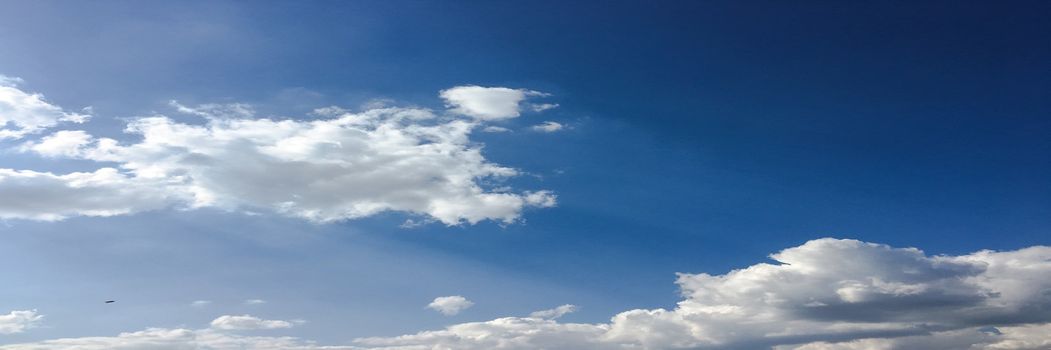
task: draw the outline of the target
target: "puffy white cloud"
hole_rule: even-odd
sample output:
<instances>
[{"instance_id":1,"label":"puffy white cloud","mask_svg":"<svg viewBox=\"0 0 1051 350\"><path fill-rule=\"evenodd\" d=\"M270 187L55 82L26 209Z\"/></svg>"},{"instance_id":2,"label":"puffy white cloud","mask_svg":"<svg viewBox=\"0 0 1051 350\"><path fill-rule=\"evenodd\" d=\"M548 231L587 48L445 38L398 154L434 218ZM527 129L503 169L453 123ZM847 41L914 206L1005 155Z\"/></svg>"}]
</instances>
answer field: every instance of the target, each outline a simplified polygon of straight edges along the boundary
<instances>
[{"instance_id":1,"label":"puffy white cloud","mask_svg":"<svg viewBox=\"0 0 1051 350\"><path fill-rule=\"evenodd\" d=\"M555 206L555 195L548 191L495 191L482 185L519 174L517 170L489 162L481 155L481 146L470 141L470 133L481 125L472 120L438 118L430 110L414 108L379 108L356 113L331 108L317 113L325 118L310 120L281 120L249 118L252 109L239 105L187 107L173 103L181 111L208 117L202 123L185 123L163 116L144 117L129 122L126 132L142 137L138 142L124 143L108 138L96 138L82 131L59 131L38 141L24 143L21 150L51 157L68 157L119 165L86 173L58 174L0 168L0 197L20 199L0 203L0 218L16 218L54 220L76 215L108 216L169 207L192 208L215 207L227 210L270 211L319 222L360 218L386 211L405 212L451 225L489 220L513 223L526 208Z\"/></svg>"},{"instance_id":2,"label":"puffy white cloud","mask_svg":"<svg viewBox=\"0 0 1051 350\"><path fill-rule=\"evenodd\" d=\"M36 310L15 310L17 311L12 311L5 315L0 315L0 334L11 334L20 333L39 324L43 318L43 315L39 315Z\"/></svg>"},{"instance_id":3,"label":"puffy white cloud","mask_svg":"<svg viewBox=\"0 0 1051 350\"><path fill-rule=\"evenodd\" d=\"M213 320L210 325L213 329L228 330L258 330L273 329L290 328L294 325L292 322L280 320L266 320L248 315L223 315Z\"/></svg>"},{"instance_id":4,"label":"puffy white cloud","mask_svg":"<svg viewBox=\"0 0 1051 350\"><path fill-rule=\"evenodd\" d=\"M79 113L65 111L61 108L46 101L42 95L23 91L16 86L22 79L7 77L0 75L0 140L9 139L16 139L57 125L62 122L82 123L88 120L90 116Z\"/></svg>"},{"instance_id":5,"label":"puffy white cloud","mask_svg":"<svg viewBox=\"0 0 1051 350\"><path fill-rule=\"evenodd\" d=\"M446 315L455 315L468 308L469 308L475 304L462 296L445 296L441 297L435 298L427 307Z\"/></svg>"},{"instance_id":6,"label":"puffy white cloud","mask_svg":"<svg viewBox=\"0 0 1051 350\"><path fill-rule=\"evenodd\" d=\"M563 129L566 127L562 124L557 122L550 121L546 121L542 123L531 127L532 130L541 132L545 132L549 133L558 131Z\"/></svg>"},{"instance_id":7,"label":"puffy white cloud","mask_svg":"<svg viewBox=\"0 0 1051 350\"><path fill-rule=\"evenodd\" d=\"M459 86L439 92L440 97L445 100L452 112L472 117L481 120L489 121L515 118L521 115L522 102L531 97L549 96L547 94L537 91L499 87ZM552 108L557 105L545 105L549 107L537 110Z\"/></svg>"},{"instance_id":8,"label":"puffy white cloud","mask_svg":"<svg viewBox=\"0 0 1051 350\"><path fill-rule=\"evenodd\" d=\"M76 157L80 156L82 152L82 148L92 142L92 136L86 132L79 130L67 130L65 131L59 131L43 138L38 142L27 142L21 147L22 151L30 151L48 157Z\"/></svg>"},{"instance_id":9,"label":"puffy white cloud","mask_svg":"<svg viewBox=\"0 0 1051 350\"><path fill-rule=\"evenodd\" d=\"M1040 246L1005 252L984 251L960 256L930 256L914 248L897 248L852 240L818 239L771 255L779 264L761 263L720 275L680 274L677 281L684 298L672 309L634 309L616 314L607 324L560 323L553 318L572 310L570 306L535 312L528 317L510 317L452 325L442 329L394 337L371 337L357 339L350 348L398 350L421 349L758 349L799 350L850 349L1049 349L1051 340L1051 247ZM229 348L202 342L201 334L219 337L208 331L154 330L154 334L184 333L185 346ZM286 338L252 338L261 343L283 341L290 348L308 348L312 343ZM1 349L46 349L59 347L43 343L10 345ZM221 341L253 349L246 339L225 337ZM94 338L97 343L124 341L131 336L123 335L113 338ZM84 344L83 340L67 339L64 344Z\"/></svg>"}]
</instances>

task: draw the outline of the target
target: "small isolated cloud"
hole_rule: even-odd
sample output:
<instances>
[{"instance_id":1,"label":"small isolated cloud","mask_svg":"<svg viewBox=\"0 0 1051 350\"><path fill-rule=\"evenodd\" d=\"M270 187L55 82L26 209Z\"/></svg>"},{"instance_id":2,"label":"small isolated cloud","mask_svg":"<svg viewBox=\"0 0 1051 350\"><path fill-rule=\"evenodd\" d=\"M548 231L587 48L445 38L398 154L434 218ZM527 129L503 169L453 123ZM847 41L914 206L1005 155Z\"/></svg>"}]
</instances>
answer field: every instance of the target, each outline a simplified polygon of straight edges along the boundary
<instances>
[{"instance_id":1,"label":"small isolated cloud","mask_svg":"<svg viewBox=\"0 0 1051 350\"><path fill-rule=\"evenodd\" d=\"M226 330L260 330L290 328L293 327L293 322L278 320L266 320L248 315L232 316L234 315L224 315L213 320L210 325L213 329Z\"/></svg>"},{"instance_id":2,"label":"small isolated cloud","mask_svg":"<svg viewBox=\"0 0 1051 350\"><path fill-rule=\"evenodd\" d=\"M519 170L490 162L482 155L482 146L469 137L484 125L474 118L441 118L428 109L384 107L353 113L336 107L316 110L317 118L276 120L256 117L251 107L240 104L187 106L171 102L177 111L205 117L204 122L184 123L160 114L131 120L124 131L137 137L131 143L95 136L81 130L58 131L34 141L23 142L20 151L41 156L82 160L97 163L98 169L68 174L0 168L0 198L15 198L19 200L0 201L0 219L59 220L74 216L113 216L167 208L185 209L210 208L248 213L274 213L322 223L364 218L393 210L447 225L474 224L486 220L515 223L526 209L552 206L556 198L550 191L498 192L489 188L520 174ZM53 125L58 119L70 117L57 107L43 104L37 95L27 95L9 86L0 88L0 127L16 126L18 136ZM503 108L469 102L473 89L453 88L444 93L467 106L502 115ZM517 94L523 98L540 93L503 88L481 88ZM50 117L33 119L39 122L3 122L13 115L20 120L49 113ZM5 113L12 101L18 102L13 114ZM0 129L11 136L14 129Z\"/></svg>"},{"instance_id":3,"label":"small isolated cloud","mask_svg":"<svg viewBox=\"0 0 1051 350\"><path fill-rule=\"evenodd\" d=\"M561 317L565 315L577 311L577 306L569 304L565 304L555 308L546 310L537 311L530 314L529 317L533 318L550 319L556 319Z\"/></svg>"},{"instance_id":4,"label":"small isolated cloud","mask_svg":"<svg viewBox=\"0 0 1051 350\"><path fill-rule=\"evenodd\" d=\"M255 115L255 111L251 105L239 103L221 104L204 104L192 107L183 105L172 99L169 104L181 113L199 116L204 118L213 119L237 119L250 118Z\"/></svg>"},{"instance_id":5,"label":"small isolated cloud","mask_svg":"<svg viewBox=\"0 0 1051 350\"><path fill-rule=\"evenodd\" d=\"M427 307L446 315L455 315L468 308L469 308L475 304L462 296L445 296L441 297L435 298Z\"/></svg>"},{"instance_id":6,"label":"small isolated cloud","mask_svg":"<svg viewBox=\"0 0 1051 350\"><path fill-rule=\"evenodd\" d=\"M203 307L211 304L213 302L206 300L198 300L191 302L191 304L190 305L194 307Z\"/></svg>"},{"instance_id":7,"label":"small isolated cloud","mask_svg":"<svg viewBox=\"0 0 1051 350\"><path fill-rule=\"evenodd\" d=\"M514 89L502 87L460 86L440 91L439 96L444 99L452 112L472 117L478 120L491 121L515 118L521 115L521 103L529 97L540 97L549 95L541 92L523 89Z\"/></svg>"},{"instance_id":8,"label":"small isolated cloud","mask_svg":"<svg viewBox=\"0 0 1051 350\"><path fill-rule=\"evenodd\" d=\"M244 304L249 305L259 305L267 303L267 301L260 299L249 299L244 301Z\"/></svg>"},{"instance_id":9,"label":"small isolated cloud","mask_svg":"<svg viewBox=\"0 0 1051 350\"><path fill-rule=\"evenodd\" d=\"M551 121L546 121L542 123L531 127L532 131L544 132L549 133L559 131L565 128L565 125L557 122Z\"/></svg>"},{"instance_id":10,"label":"small isolated cloud","mask_svg":"<svg viewBox=\"0 0 1051 350\"><path fill-rule=\"evenodd\" d=\"M44 316L37 313L37 310L22 310L20 311L12 311L5 315L0 315L0 334L10 334L21 333L28 329L35 327L40 323Z\"/></svg>"},{"instance_id":11,"label":"small isolated cloud","mask_svg":"<svg viewBox=\"0 0 1051 350\"><path fill-rule=\"evenodd\" d=\"M82 123L87 121L90 117L89 115L67 111L46 101L42 94L32 93L21 90L16 86L23 81L18 78L7 77L0 74L0 141L7 139L18 139L30 134L36 133L64 122Z\"/></svg>"},{"instance_id":12,"label":"small isolated cloud","mask_svg":"<svg viewBox=\"0 0 1051 350\"><path fill-rule=\"evenodd\" d=\"M559 107L559 105L557 104L545 103L543 104L531 104L530 106L532 110L536 112L540 112Z\"/></svg>"},{"instance_id":13,"label":"small isolated cloud","mask_svg":"<svg viewBox=\"0 0 1051 350\"><path fill-rule=\"evenodd\" d=\"M492 133L500 133L512 131L509 129L504 127L496 126L487 126L482 129L483 132Z\"/></svg>"}]
</instances>

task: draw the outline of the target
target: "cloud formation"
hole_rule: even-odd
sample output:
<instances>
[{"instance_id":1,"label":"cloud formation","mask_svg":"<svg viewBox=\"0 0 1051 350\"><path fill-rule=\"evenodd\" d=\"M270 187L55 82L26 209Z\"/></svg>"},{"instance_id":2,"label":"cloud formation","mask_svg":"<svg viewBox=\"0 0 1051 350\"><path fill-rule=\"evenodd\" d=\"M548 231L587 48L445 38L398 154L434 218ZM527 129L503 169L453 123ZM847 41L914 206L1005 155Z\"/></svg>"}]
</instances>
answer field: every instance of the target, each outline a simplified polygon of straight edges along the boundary
<instances>
[{"instance_id":1,"label":"cloud formation","mask_svg":"<svg viewBox=\"0 0 1051 350\"><path fill-rule=\"evenodd\" d=\"M457 296L447 296L435 298L427 307L431 309L439 312L445 315L455 315L468 308L469 308L475 304L464 297L456 295Z\"/></svg>"},{"instance_id":2,"label":"cloud formation","mask_svg":"<svg viewBox=\"0 0 1051 350\"><path fill-rule=\"evenodd\" d=\"M58 220L73 216L111 216L165 208L191 209L209 207L232 211L269 211L322 223L366 217L388 211L404 212L449 225L472 224L485 220L514 223L525 209L533 207L550 207L556 204L555 195L546 190L513 192L496 183L519 174L518 170L487 161L469 135L485 126L476 119L440 117L428 109L381 107L354 113L337 108L318 109L318 118L306 120L256 118L251 107L242 104L187 107L172 101L178 112L205 118L187 123L161 114L131 120L124 131L139 139L131 143L95 136L80 130L64 130L22 144L18 150L46 157L87 160L106 165L93 171L64 174L0 168L0 197L20 199L0 203L0 219ZM481 101L474 86L443 91L466 111L485 119L517 113L517 102L536 92L501 88L483 88ZM520 98L492 97L512 91ZM52 124L36 123L33 132Z\"/></svg>"},{"instance_id":3,"label":"cloud formation","mask_svg":"<svg viewBox=\"0 0 1051 350\"><path fill-rule=\"evenodd\" d=\"M521 115L522 102L531 97L541 97L549 95L541 92L523 89L514 89L502 87L460 86L441 91L439 95L444 99L452 112L472 117L478 120L492 121L515 118ZM558 106L553 104L530 105L534 111L541 111Z\"/></svg>"},{"instance_id":4,"label":"cloud formation","mask_svg":"<svg viewBox=\"0 0 1051 350\"><path fill-rule=\"evenodd\" d=\"M43 315L39 315L36 310L15 310L17 311L12 311L5 315L0 315L0 334L10 334L21 333L30 328L36 327L43 318Z\"/></svg>"},{"instance_id":5,"label":"cloud formation","mask_svg":"<svg viewBox=\"0 0 1051 350\"><path fill-rule=\"evenodd\" d=\"M41 94L27 92L17 88L22 79L8 77L0 75L0 140L9 139L18 139L28 134L36 133L64 122L83 123L89 119L90 115L67 111L46 101Z\"/></svg>"},{"instance_id":6,"label":"cloud formation","mask_svg":"<svg viewBox=\"0 0 1051 350\"><path fill-rule=\"evenodd\" d=\"M248 315L223 315L213 320L210 324L213 329L226 330L263 330L272 329L291 328L294 323L281 320L266 320Z\"/></svg>"},{"instance_id":7,"label":"cloud formation","mask_svg":"<svg viewBox=\"0 0 1051 350\"><path fill-rule=\"evenodd\" d=\"M1006 252L984 251L958 256L930 256L915 248L896 248L857 240L818 239L771 255L777 264L761 263L719 275L702 274L680 274L677 281L684 299L671 309L634 309L616 314L607 324L563 323L554 319L574 309L569 305L536 312L527 317L506 317L483 322L455 324L442 329L394 337L363 337L342 348L399 350L420 349L604 349L762 349L797 350L896 349L1047 349L1051 343L1051 247L1039 246ZM284 341L287 348L318 349L309 342L287 338L251 338L259 344ZM147 330L157 334L192 334L199 345L205 331L175 330ZM248 338L223 338L207 345L217 349L233 348L210 344L246 344ZM48 349L48 342L7 346L0 349ZM106 338L106 342L130 341L131 335ZM64 344L79 344L76 339L66 339Z\"/></svg>"}]
</instances>

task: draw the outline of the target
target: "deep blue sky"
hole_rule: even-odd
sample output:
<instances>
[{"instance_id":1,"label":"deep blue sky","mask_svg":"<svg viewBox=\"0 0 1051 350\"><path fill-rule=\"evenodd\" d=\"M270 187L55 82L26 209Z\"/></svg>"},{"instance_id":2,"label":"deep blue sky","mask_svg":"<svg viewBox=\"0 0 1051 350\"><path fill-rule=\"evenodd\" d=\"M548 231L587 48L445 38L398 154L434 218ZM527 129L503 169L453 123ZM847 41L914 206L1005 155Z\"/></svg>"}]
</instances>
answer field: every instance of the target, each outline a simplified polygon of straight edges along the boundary
<instances>
[{"instance_id":1,"label":"deep blue sky","mask_svg":"<svg viewBox=\"0 0 1051 350\"><path fill-rule=\"evenodd\" d=\"M76 276L130 288L154 275L200 274L206 300L245 294L208 284L224 279L206 266L285 268L305 285L321 280L338 280L329 288L304 286L299 296L261 278L246 282L291 310L302 310L315 327L300 331L317 339L410 332L446 321L415 316L432 296L467 292L480 306L464 319L479 319L569 303L583 307L571 320L600 321L627 307L669 307L675 300L674 272L720 272L762 261L767 254L818 237L840 237L922 248L935 255L1051 243L1051 87L1050 2L910 2L684 2L470 1L444 2L150 2L54 2L7 3L0 15L0 74L24 78L26 88L66 107L95 106L94 132L117 136L125 118L165 110L167 101L252 103L267 114L297 116L322 105L356 106L375 97L440 109L439 90L465 84L527 88L551 93L561 107L544 117L573 125L567 132L539 136L526 133L480 135L487 159L538 175L518 179L559 193L559 207L525 212L526 223L504 227L491 223L462 227L397 228L404 217L393 214L329 225L217 212L149 213L117 218L79 218L57 223L14 222L1 230L0 260L32 262L28 272L3 271L2 280L24 278L27 291L0 293L0 299L58 314L78 296L61 291L61 276ZM319 330L330 306L391 309L392 321L354 324L340 337ZM41 169L71 166L2 153L3 167ZM118 326L93 325L70 335L129 330L131 320ZM404 273L429 283L405 286L390 276ZM171 321L155 315L149 324L214 318L210 313ZM141 250L113 248L142 241ZM178 284L160 276L159 289ZM250 227L254 235L223 227Z\"/></svg>"}]
</instances>

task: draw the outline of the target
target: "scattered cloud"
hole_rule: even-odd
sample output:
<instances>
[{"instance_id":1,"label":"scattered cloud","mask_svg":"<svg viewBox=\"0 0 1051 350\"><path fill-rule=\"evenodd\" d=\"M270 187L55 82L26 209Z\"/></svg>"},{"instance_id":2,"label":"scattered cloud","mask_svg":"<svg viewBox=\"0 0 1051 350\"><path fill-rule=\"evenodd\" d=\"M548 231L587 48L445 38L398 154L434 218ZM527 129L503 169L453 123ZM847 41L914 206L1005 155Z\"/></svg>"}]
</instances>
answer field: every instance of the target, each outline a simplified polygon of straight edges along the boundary
<instances>
[{"instance_id":1,"label":"scattered cloud","mask_svg":"<svg viewBox=\"0 0 1051 350\"><path fill-rule=\"evenodd\" d=\"M857 240L818 239L771 255L777 263L761 263L722 274L679 274L677 282L684 298L672 309L638 309L621 312L605 324L559 323L556 318L575 309L571 304L532 313L529 317L505 317L489 321L454 324L443 329L393 337L358 338L347 349L560 349L755 349L800 350L878 349L1046 349L1051 343L1047 335L1051 330L1051 247L1039 246L1012 251L984 251L958 256L930 256L915 248L896 248ZM165 344L163 349L193 346L222 349L277 343L288 349L319 349L313 343L292 338L250 338L222 335L208 330L154 329L105 338L76 338L4 346L0 349L46 349L85 344ZM455 296L435 299L432 308L461 310L467 299ZM239 329L257 327L263 321L247 315L218 318L213 324L234 323L232 317L241 317L246 325ZM271 329L291 326L290 322L272 320ZM114 348L91 345L84 349Z\"/></svg>"},{"instance_id":2,"label":"scattered cloud","mask_svg":"<svg viewBox=\"0 0 1051 350\"><path fill-rule=\"evenodd\" d=\"M267 303L267 301L260 299L249 299L244 301L244 304L249 305L259 305Z\"/></svg>"},{"instance_id":3,"label":"scattered cloud","mask_svg":"<svg viewBox=\"0 0 1051 350\"><path fill-rule=\"evenodd\" d=\"M203 307L211 304L213 302L206 300L198 300L191 302L191 306L198 307Z\"/></svg>"},{"instance_id":4,"label":"scattered cloud","mask_svg":"<svg viewBox=\"0 0 1051 350\"><path fill-rule=\"evenodd\" d=\"M41 94L25 92L17 87L23 81L18 78L7 77L0 75L0 140L9 139L18 139L30 134L36 133L64 122L82 123L87 121L90 117L89 115L67 111L46 101Z\"/></svg>"},{"instance_id":5,"label":"scattered cloud","mask_svg":"<svg viewBox=\"0 0 1051 350\"><path fill-rule=\"evenodd\" d=\"M540 124L532 126L531 129L535 131L549 133L559 131L565 128L565 125L557 122L550 121L546 121Z\"/></svg>"},{"instance_id":6,"label":"scattered cloud","mask_svg":"<svg viewBox=\"0 0 1051 350\"><path fill-rule=\"evenodd\" d=\"M445 296L441 297L435 298L427 307L446 315L455 315L466 309L471 307L475 304L462 296Z\"/></svg>"},{"instance_id":7,"label":"scattered cloud","mask_svg":"<svg viewBox=\"0 0 1051 350\"><path fill-rule=\"evenodd\" d=\"M21 333L28 329L35 327L40 323L44 316L37 313L37 310L21 310L19 311L12 311L5 315L0 315L0 334L10 334Z\"/></svg>"},{"instance_id":8,"label":"scattered cloud","mask_svg":"<svg viewBox=\"0 0 1051 350\"><path fill-rule=\"evenodd\" d=\"M272 329L291 328L294 322L279 320L266 320L248 315L232 316L234 315L224 315L213 320L210 325L212 329L227 330L263 330Z\"/></svg>"},{"instance_id":9,"label":"scattered cloud","mask_svg":"<svg viewBox=\"0 0 1051 350\"><path fill-rule=\"evenodd\" d=\"M541 97L550 95L541 92L523 89L514 89L502 87L485 87L473 86L460 86L441 91L438 95L444 99L452 112L472 117L478 120L491 121L515 118L520 116L522 108L521 103L530 97Z\"/></svg>"},{"instance_id":10,"label":"scattered cloud","mask_svg":"<svg viewBox=\"0 0 1051 350\"><path fill-rule=\"evenodd\" d=\"M449 225L472 224L485 220L515 223L526 208L555 206L555 195L548 191L493 191L489 185L519 174L518 170L488 162L481 153L482 146L470 140L471 132L483 126L474 119L439 118L428 109L385 107L354 113L338 108L327 108L316 113L323 118L304 120L255 118L251 106L237 104L188 107L173 101L171 105L182 113L205 117L204 122L185 123L160 114L131 120L125 131L140 138L135 143L97 137L80 130L57 131L40 139L23 143L19 150L47 157L60 157L98 162L106 166L93 171L63 174L0 168L0 197L20 199L0 203L0 219L60 220L72 216L111 216L165 208L191 209L207 207L246 212L272 212L319 222L329 222L360 218L388 211L405 212ZM474 87L459 87L442 92L469 108L483 108L489 116L507 112L504 107L489 106L502 98L483 98L486 102L470 102L475 93ZM513 91L523 98L541 93L503 88L482 88L485 96Z\"/></svg>"}]
</instances>

